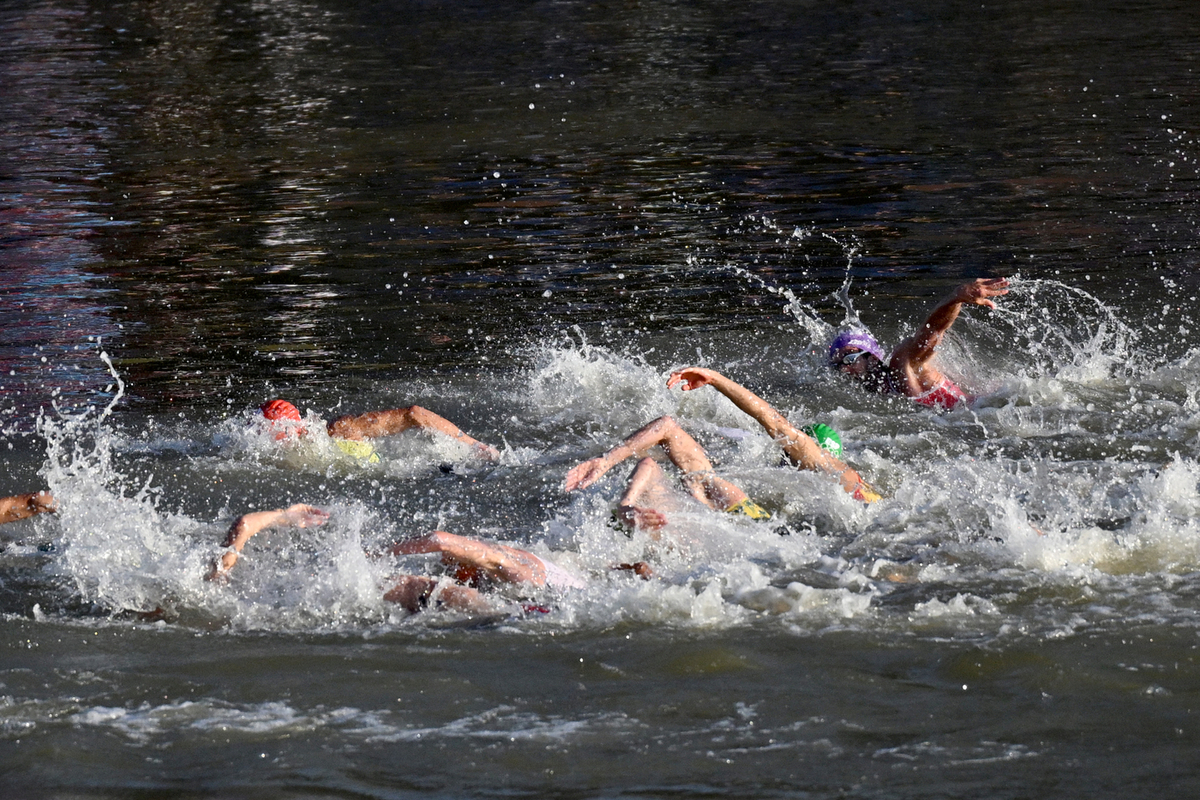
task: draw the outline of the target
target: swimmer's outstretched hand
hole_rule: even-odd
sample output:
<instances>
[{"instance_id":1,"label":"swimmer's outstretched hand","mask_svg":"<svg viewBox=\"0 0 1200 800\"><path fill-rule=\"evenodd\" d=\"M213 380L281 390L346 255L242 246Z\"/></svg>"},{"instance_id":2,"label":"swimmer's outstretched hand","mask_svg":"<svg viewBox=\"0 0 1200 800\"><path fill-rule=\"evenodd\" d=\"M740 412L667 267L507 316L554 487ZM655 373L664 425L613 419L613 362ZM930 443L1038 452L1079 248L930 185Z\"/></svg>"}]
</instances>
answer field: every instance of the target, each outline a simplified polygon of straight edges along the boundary
<instances>
[{"instance_id":1,"label":"swimmer's outstretched hand","mask_svg":"<svg viewBox=\"0 0 1200 800\"><path fill-rule=\"evenodd\" d=\"M615 515L620 522L633 528L652 531L656 531L662 528L667 524L668 520L665 514L653 508L626 505L622 505L616 510Z\"/></svg>"},{"instance_id":2,"label":"swimmer's outstretched hand","mask_svg":"<svg viewBox=\"0 0 1200 800\"><path fill-rule=\"evenodd\" d=\"M282 516L278 524L286 525L297 528L305 528L323 525L328 521L330 514L322 509L305 504L294 504L283 511Z\"/></svg>"},{"instance_id":3,"label":"swimmer's outstretched hand","mask_svg":"<svg viewBox=\"0 0 1200 800\"><path fill-rule=\"evenodd\" d=\"M703 368L693 367L673 372L668 378L667 387L672 388L678 385L684 392L704 387L711 384L716 378L721 377L715 371Z\"/></svg>"},{"instance_id":4,"label":"swimmer's outstretched hand","mask_svg":"<svg viewBox=\"0 0 1200 800\"><path fill-rule=\"evenodd\" d=\"M501 459L500 451L494 446L481 442L475 442L473 448L476 456L482 460L498 464Z\"/></svg>"},{"instance_id":5,"label":"swimmer's outstretched hand","mask_svg":"<svg viewBox=\"0 0 1200 800\"><path fill-rule=\"evenodd\" d=\"M988 279L980 278L959 287L954 298L959 302L966 304L977 305L995 309L996 305L990 298L1007 294L1009 290L1009 281L1004 278L994 278Z\"/></svg>"},{"instance_id":6,"label":"swimmer's outstretched hand","mask_svg":"<svg viewBox=\"0 0 1200 800\"><path fill-rule=\"evenodd\" d=\"M601 456L581 463L568 472L565 481L565 488L568 492L589 487L600 478L612 467L605 456Z\"/></svg>"}]
</instances>

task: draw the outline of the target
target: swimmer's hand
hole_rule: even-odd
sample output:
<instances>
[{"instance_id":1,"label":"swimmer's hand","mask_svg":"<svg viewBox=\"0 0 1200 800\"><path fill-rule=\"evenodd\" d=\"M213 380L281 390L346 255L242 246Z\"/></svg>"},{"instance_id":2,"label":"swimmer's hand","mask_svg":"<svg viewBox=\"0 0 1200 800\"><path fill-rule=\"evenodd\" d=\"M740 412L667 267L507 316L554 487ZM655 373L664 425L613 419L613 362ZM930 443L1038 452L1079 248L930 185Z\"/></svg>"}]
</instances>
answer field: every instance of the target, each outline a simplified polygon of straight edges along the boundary
<instances>
[{"instance_id":1,"label":"swimmer's hand","mask_svg":"<svg viewBox=\"0 0 1200 800\"><path fill-rule=\"evenodd\" d=\"M1007 294L1009 290L1009 281L1004 278L996 278L988 279L980 278L959 287L955 295L955 300L964 304L977 305L995 309L996 305L990 298Z\"/></svg>"},{"instance_id":2,"label":"swimmer's hand","mask_svg":"<svg viewBox=\"0 0 1200 800\"><path fill-rule=\"evenodd\" d=\"M684 391L694 390L709 385L720 376L716 371L696 367L692 367L674 372L668 377L667 388L673 388L677 385Z\"/></svg>"},{"instance_id":3,"label":"swimmer's hand","mask_svg":"<svg viewBox=\"0 0 1200 800\"><path fill-rule=\"evenodd\" d=\"M482 460L497 464L501 458L500 451L494 446L481 442L476 441L473 447L475 455Z\"/></svg>"},{"instance_id":4,"label":"swimmer's hand","mask_svg":"<svg viewBox=\"0 0 1200 800\"><path fill-rule=\"evenodd\" d=\"M40 513L52 513L57 511L57 502L51 492L47 491L39 491L28 496L28 505L31 512L35 514Z\"/></svg>"},{"instance_id":5,"label":"swimmer's hand","mask_svg":"<svg viewBox=\"0 0 1200 800\"><path fill-rule=\"evenodd\" d=\"M650 580L653 576L653 570L647 562L641 561L631 563L622 563L611 566L613 570L633 572L644 580Z\"/></svg>"},{"instance_id":6,"label":"swimmer's hand","mask_svg":"<svg viewBox=\"0 0 1200 800\"><path fill-rule=\"evenodd\" d=\"M225 567L221 559L217 559L210 568L209 572L205 574L204 579L207 582L216 583L220 585L224 585L229 583L229 568Z\"/></svg>"},{"instance_id":7,"label":"swimmer's hand","mask_svg":"<svg viewBox=\"0 0 1200 800\"><path fill-rule=\"evenodd\" d=\"M664 527L668 521L666 515L653 508L623 505L616 510L615 515L619 522L636 529L655 531Z\"/></svg>"},{"instance_id":8,"label":"swimmer's hand","mask_svg":"<svg viewBox=\"0 0 1200 800\"><path fill-rule=\"evenodd\" d=\"M612 466L606 456L601 456L581 463L570 470L567 474L565 481L565 488L568 492L588 487L601 478Z\"/></svg>"},{"instance_id":9,"label":"swimmer's hand","mask_svg":"<svg viewBox=\"0 0 1200 800\"><path fill-rule=\"evenodd\" d=\"M324 525L328 520L331 514L319 508L304 504L294 504L283 511L278 524L302 529Z\"/></svg>"}]
</instances>

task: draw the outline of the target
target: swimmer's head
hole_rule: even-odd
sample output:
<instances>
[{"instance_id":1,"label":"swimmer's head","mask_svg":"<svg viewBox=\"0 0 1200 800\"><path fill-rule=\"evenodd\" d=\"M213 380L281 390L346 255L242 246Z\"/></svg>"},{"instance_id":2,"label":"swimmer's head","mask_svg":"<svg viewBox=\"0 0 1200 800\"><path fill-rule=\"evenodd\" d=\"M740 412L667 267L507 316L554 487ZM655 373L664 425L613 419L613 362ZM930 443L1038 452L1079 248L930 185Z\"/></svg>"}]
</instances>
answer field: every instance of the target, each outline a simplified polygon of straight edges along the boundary
<instances>
[{"instance_id":1,"label":"swimmer's head","mask_svg":"<svg viewBox=\"0 0 1200 800\"><path fill-rule=\"evenodd\" d=\"M302 420L299 410L291 403L282 399L275 399L263 404L259 409L266 419L272 421L285 420L289 420L298 422Z\"/></svg>"},{"instance_id":2,"label":"swimmer's head","mask_svg":"<svg viewBox=\"0 0 1200 800\"><path fill-rule=\"evenodd\" d=\"M852 330L839 334L830 345L829 354L829 366L837 372L860 382L867 388L879 392L885 392L887 371L884 352L873 336L868 331Z\"/></svg>"},{"instance_id":3,"label":"swimmer's head","mask_svg":"<svg viewBox=\"0 0 1200 800\"><path fill-rule=\"evenodd\" d=\"M292 423L302 423L302 418L298 409L291 403L282 399L275 399L261 405L260 410L265 420L271 423L270 427L276 430L275 438L280 441L293 435L303 434L305 430L303 426Z\"/></svg>"},{"instance_id":4,"label":"swimmer's head","mask_svg":"<svg viewBox=\"0 0 1200 800\"><path fill-rule=\"evenodd\" d=\"M813 439L825 450L836 458L842 458L843 446L840 436L837 431L830 426L820 423L814 423L802 428L802 431Z\"/></svg>"},{"instance_id":5,"label":"swimmer's head","mask_svg":"<svg viewBox=\"0 0 1200 800\"><path fill-rule=\"evenodd\" d=\"M848 330L841 333L831 342L828 353L830 365L835 367L840 366L843 355L842 351L853 349L871 354L881 361L884 361L884 351L877 341L869 332L861 330Z\"/></svg>"}]
</instances>

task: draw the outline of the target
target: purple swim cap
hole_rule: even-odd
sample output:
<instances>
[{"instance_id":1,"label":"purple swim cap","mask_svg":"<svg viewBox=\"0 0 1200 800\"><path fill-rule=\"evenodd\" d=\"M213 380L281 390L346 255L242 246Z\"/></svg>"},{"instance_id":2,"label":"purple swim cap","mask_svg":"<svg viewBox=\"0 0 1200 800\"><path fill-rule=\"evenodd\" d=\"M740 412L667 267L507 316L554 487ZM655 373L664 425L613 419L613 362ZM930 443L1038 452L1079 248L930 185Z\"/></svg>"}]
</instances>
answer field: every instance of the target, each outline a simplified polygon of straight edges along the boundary
<instances>
[{"instance_id":1,"label":"purple swim cap","mask_svg":"<svg viewBox=\"0 0 1200 800\"><path fill-rule=\"evenodd\" d=\"M882 361L886 359L884 353L876 339L869 332L858 330L851 330L840 333L830 344L829 353L829 358L832 363L834 356L839 350L849 347L854 347L872 354Z\"/></svg>"}]
</instances>

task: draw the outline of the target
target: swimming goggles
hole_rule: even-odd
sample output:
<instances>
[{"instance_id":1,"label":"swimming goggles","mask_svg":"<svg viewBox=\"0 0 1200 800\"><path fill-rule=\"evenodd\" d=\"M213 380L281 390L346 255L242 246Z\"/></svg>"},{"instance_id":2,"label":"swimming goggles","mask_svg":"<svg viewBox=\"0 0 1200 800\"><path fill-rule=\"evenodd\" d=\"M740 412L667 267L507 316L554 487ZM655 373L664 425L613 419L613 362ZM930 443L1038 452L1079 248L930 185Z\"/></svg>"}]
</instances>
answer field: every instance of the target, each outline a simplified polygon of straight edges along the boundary
<instances>
[{"instance_id":1,"label":"swimming goggles","mask_svg":"<svg viewBox=\"0 0 1200 800\"><path fill-rule=\"evenodd\" d=\"M864 350L859 350L845 355L835 362L834 366L849 366L864 356L869 355L868 351Z\"/></svg>"}]
</instances>

